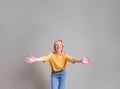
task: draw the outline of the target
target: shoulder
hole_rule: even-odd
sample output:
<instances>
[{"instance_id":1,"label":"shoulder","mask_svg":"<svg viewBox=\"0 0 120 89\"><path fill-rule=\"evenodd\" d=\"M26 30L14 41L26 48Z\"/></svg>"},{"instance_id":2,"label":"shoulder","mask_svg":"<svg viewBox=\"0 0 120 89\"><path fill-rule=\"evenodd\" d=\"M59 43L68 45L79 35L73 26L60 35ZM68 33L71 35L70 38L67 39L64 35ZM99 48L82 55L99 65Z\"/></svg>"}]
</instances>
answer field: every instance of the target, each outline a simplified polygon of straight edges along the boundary
<instances>
[{"instance_id":1,"label":"shoulder","mask_svg":"<svg viewBox=\"0 0 120 89\"><path fill-rule=\"evenodd\" d=\"M63 56L67 56L68 54L65 52L62 53Z\"/></svg>"},{"instance_id":2,"label":"shoulder","mask_svg":"<svg viewBox=\"0 0 120 89\"><path fill-rule=\"evenodd\" d=\"M67 56L68 58L71 57L72 59L72 56L65 52L64 54L66 58Z\"/></svg>"},{"instance_id":3,"label":"shoulder","mask_svg":"<svg viewBox=\"0 0 120 89\"><path fill-rule=\"evenodd\" d=\"M52 55L51 56L56 54L54 52L50 52L49 54L48 52L48 55Z\"/></svg>"}]
</instances>

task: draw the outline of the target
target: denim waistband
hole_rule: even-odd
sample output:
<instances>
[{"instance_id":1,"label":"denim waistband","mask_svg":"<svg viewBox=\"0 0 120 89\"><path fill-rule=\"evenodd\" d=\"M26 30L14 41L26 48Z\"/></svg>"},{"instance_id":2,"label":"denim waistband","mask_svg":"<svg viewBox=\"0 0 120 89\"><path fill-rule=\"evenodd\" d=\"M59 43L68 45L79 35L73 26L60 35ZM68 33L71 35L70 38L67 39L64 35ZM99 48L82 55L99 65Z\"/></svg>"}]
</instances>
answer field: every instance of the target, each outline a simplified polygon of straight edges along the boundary
<instances>
[{"instance_id":1,"label":"denim waistband","mask_svg":"<svg viewBox=\"0 0 120 89\"><path fill-rule=\"evenodd\" d=\"M66 70L61 70L59 71L51 71L54 73L58 73Z\"/></svg>"}]
</instances>

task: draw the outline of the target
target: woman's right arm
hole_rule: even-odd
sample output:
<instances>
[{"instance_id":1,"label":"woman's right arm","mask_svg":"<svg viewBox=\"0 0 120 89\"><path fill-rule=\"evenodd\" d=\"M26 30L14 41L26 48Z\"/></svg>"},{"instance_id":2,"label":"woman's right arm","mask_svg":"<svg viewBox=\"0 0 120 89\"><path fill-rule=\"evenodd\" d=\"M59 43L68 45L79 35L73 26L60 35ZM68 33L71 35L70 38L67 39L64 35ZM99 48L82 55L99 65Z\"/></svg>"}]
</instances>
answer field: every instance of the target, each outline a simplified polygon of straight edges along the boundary
<instances>
[{"instance_id":1,"label":"woman's right arm","mask_svg":"<svg viewBox=\"0 0 120 89\"><path fill-rule=\"evenodd\" d=\"M44 57L35 58L34 56L30 55L27 57L26 58L25 62L29 64L36 62L44 62L44 60L45 62Z\"/></svg>"}]
</instances>

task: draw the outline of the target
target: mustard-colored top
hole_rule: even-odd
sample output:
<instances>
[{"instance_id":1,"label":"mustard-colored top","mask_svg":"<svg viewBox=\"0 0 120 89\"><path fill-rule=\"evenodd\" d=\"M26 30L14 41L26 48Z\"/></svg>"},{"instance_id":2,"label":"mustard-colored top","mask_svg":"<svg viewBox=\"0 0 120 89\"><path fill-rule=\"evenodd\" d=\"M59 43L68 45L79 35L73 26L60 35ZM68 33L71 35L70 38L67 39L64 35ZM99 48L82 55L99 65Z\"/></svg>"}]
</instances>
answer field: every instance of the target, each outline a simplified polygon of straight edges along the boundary
<instances>
[{"instance_id":1,"label":"mustard-colored top","mask_svg":"<svg viewBox=\"0 0 120 89\"><path fill-rule=\"evenodd\" d=\"M68 62L75 63L74 59L72 59L74 58L65 53L59 54L61 55L56 54L53 52L49 53L48 55L44 56L44 60L47 61L49 61L50 65L52 71L56 72L61 70L65 70L66 66L67 61Z\"/></svg>"}]
</instances>

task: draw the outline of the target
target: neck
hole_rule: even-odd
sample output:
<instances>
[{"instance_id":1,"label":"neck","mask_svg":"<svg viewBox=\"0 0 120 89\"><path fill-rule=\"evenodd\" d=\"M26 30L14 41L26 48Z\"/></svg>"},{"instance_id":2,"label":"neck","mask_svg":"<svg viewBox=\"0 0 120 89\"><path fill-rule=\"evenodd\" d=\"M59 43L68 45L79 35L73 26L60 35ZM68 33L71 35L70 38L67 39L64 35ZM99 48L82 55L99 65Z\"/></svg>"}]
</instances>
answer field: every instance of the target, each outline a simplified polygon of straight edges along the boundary
<instances>
[{"instance_id":1,"label":"neck","mask_svg":"<svg viewBox=\"0 0 120 89\"><path fill-rule=\"evenodd\" d=\"M59 55L63 52L54 52Z\"/></svg>"}]
</instances>

